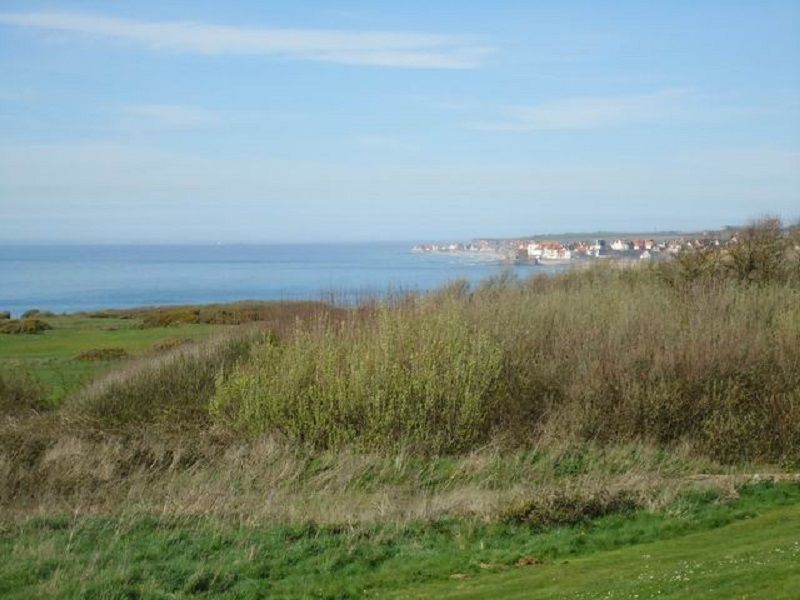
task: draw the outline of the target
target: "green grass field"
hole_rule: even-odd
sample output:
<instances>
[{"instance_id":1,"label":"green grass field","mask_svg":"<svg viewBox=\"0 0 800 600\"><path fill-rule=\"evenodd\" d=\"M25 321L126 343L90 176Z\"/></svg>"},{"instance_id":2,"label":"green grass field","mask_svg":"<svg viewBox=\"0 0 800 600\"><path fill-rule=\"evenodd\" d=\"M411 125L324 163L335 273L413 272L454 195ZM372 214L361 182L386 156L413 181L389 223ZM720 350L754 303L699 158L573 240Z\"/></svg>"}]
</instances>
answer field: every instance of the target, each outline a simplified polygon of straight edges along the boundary
<instances>
[{"instance_id":1,"label":"green grass field","mask_svg":"<svg viewBox=\"0 0 800 600\"><path fill-rule=\"evenodd\" d=\"M662 513L639 512L611 515L575 526L537 529L527 526L453 519L423 524L321 527L311 525L246 527L210 518L165 519L152 516L34 518L21 523L5 521L0 532L0 594L5 598L190 598L354 598L359 597L444 598L795 598L800 585L800 484L749 486L736 501L725 501L710 493L686 496ZM524 556L542 564L516 566Z\"/></svg>"},{"instance_id":2,"label":"green grass field","mask_svg":"<svg viewBox=\"0 0 800 600\"><path fill-rule=\"evenodd\" d=\"M224 326L205 324L177 324L164 327L141 328L142 319L136 318L93 318L81 315L66 315L43 318L53 329L36 334L16 335L0 335L0 371L20 370L27 373L45 386L50 401L55 404L95 376L120 363L120 361L82 361L76 359L81 353L97 349L112 348L123 348L132 358L154 352L153 345L168 338L202 339Z\"/></svg>"},{"instance_id":3,"label":"green grass field","mask_svg":"<svg viewBox=\"0 0 800 600\"><path fill-rule=\"evenodd\" d=\"M470 599L501 598L549 599L553 598L598 599L613 598L642 599L646 598L693 599L751 598L794 599L800 595L800 505L772 509L763 514L713 530L662 541L545 564L522 567L499 574L488 574L454 584L441 584L405 591L397 598L455 598Z\"/></svg>"}]
</instances>

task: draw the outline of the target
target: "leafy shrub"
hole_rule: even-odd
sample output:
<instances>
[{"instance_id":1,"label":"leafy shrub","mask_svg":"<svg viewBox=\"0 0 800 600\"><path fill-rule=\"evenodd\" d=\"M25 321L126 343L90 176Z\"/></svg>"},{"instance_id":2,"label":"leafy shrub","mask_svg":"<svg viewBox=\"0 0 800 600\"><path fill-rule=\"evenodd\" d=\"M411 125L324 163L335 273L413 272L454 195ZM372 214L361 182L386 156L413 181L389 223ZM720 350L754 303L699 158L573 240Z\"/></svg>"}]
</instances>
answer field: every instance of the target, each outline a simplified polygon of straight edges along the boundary
<instances>
[{"instance_id":1,"label":"leafy shrub","mask_svg":"<svg viewBox=\"0 0 800 600\"><path fill-rule=\"evenodd\" d=\"M751 284L787 283L791 281L797 283L800 272L800 246L797 228L791 228L785 232L779 220L765 219L739 231L727 246L682 250L674 261L661 263L659 270L660 276L674 287L690 285L699 282L705 284L731 280Z\"/></svg>"},{"instance_id":2,"label":"leafy shrub","mask_svg":"<svg viewBox=\"0 0 800 600\"><path fill-rule=\"evenodd\" d=\"M42 332L53 328L47 323L39 319L31 318L25 318L17 320L10 320L6 321L0 325L0 333L7 334L34 334Z\"/></svg>"},{"instance_id":3,"label":"leafy shrub","mask_svg":"<svg viewBox=\"0 0 800 600\"><path fill-rule=\"evenodd\" d=\"M641 507L639 502L630 492L597 492L590 494L577 494L560 491L548 496L538 496L509 507L501 517L502 521L513 524L522 524L541 529L555 525L571 525L587 522L609 514L632 512Z\"/></svg>"},{"instance_id":4,"label":"leafy shrub","mask_svg":"<svg viewBox=\"0 0 800 600\"><path fill-rule=\"evenodd\" d=\"M211 408L214 415L239 429L254 431L278 431L290 438L319 448L351 444L374 450L408 444L430 452L462 451L488 439L497 410L498 390L501 384L503 363L500 349L465 320L457 305L450 304L447 310L429 310L423 305L382 310L373 321L358 321L342 325L324 319L301 331L284 344L268 341L257 348L249 365L239 367L231 377L221 383Z\"/></svg>"},{"instance_id":5,"label":"leafy shrub","mask_svg":"<svg viewBox=\"0 0 800 600\"><path fill-rule=\"evenodd\" d=\"M11 313L8 311L0 311L0 320L7 320L11 319Z\"/></svg>"},{"instance_id":6,"label":"leafy shrub","mask_svg":"<svg viewBox=\"0 0 800 600\"><path fill-rule=\"evenodd\" d=\"M787 260L787 256L791 249L791 238L783 234L781 224L777 219L768 219L759 222L739 232L736 243L730 246L727 253L727 267L733 276L740 280L755 283L762 283L778 281L785 281L791 272L791 260Z\"/></svg>"}]
</instances>

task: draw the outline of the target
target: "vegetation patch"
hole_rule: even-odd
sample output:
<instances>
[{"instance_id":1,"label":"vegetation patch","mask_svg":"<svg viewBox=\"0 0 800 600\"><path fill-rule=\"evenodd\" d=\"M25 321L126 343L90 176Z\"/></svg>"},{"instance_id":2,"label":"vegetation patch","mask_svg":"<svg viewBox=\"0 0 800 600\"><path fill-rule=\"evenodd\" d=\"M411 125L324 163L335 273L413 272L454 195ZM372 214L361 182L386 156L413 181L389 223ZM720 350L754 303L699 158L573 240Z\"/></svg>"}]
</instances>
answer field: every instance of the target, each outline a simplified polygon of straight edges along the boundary
<instances>
[{"instance_id":1,"label":"vegetation patch","mask_svg":"<svg viewBox=\"0 0 800 600\"><path fill-rule=\"evenodd\" d=\"M43 386L37 382L28 374L24 372L0 372L0 415L20 415L32 411L40 411L47 407Z\"/></svg>"},{"instance_id":2,"label":"vegetation patch","mask_svg":"<svg viewBox=\"0 0 800 600\"><path fill-rule=\"evenodd\" d=\"M298 332L285 344L272 337L256 347L251 361L238 367L234 375L222 381L211 408L213 415L237 428L254 432L277 431L291 439L320 448L355 445L373 449L401 443L430 452L453 452L472 448L491 437L493 416L501 408L498 404L503 372L501 348L467 321L457 305L445 310L429 311L422 307L414 306L382 310L370 321L339 323L323 319Z\"/></svg>"},{"instance_id":3,"label":"vegetation patch","mask_svg":"<svg viewBox=\"0 0 800 600\"><path fill-rule=\"evenodd\" d=\"M75 358L75 360L82 361L109 361L120 360L128 357L128 353L124 348L116 347L111 347L109 348L98 348L87 350L78 354Z\"/></svg>"},{"instance_id":4,"label":"vegetation patch","mask_svg":"<svg viewBox=\"0 0 800 600\"><path fill-rule=\"evenodd\" d=\"M170 306L98 311L87 313L90 318L116 318L139 319L143 327L162 327L185 324L237 325L256 322L281 323L292 323L297 319L304 320L313 319L320 315L342 315L345 311L322 302L300 301L291 302L273 301L251 301L221 304Z\"/></svg>"},{"instance_id":5,"label":"vegetation patch","mask_svg":"<svg viewBox=\"0 0 800 600\"><path fill-rule=\"evenodd\" d=\"M662 445L688 442L701 452L727 462L772 461L800 465L800 259L797 242L771 222L744 232L733 249L719 248L708 254L688 254L675 260L626 269L603 265L554 277L519 281L507 275L490 280L473 290L457 284L431 295L404 298L401 302L343 319L322 318L298 324L284 336L262 344L220 384L210 409L219 424L254 433L277 433L321 449L356 445L368 451L409 447L425 453L469 451L499 436L509 445L530 445L545 436L616 443L646 440ZM697 262L710 261L713 267L695 268Z\"/></svg>"},{"instance_id":6,"label":"vegetation patch","mask_svg":"<svg viewBox=\"0 0 800 600\"><path fill-rule=\"evenodd\" d=\"M525 524L537 529L554 525L569 525L590 521L611 513L631 513L640 507L640 500L629 490L622 490L614 493L605 491L589 494L576 492L566 493L561 491L551 496L543 495L536 495L529 499L507 509L501 518L511 523Z\"/></svg>"},{"instance_id":7,"label":"vegetation patch","mask_svg":"<svg viewBox=\"0 0 800 600\"><path fill-rule=\"evenodd\" d=\"M166 352L186 345L192 343L192 339L184 337L176 337L172 336L155 342L151 347L154 352Z\"/></svg>"},{"instance_id":8,"label":"vegetation patch","mask_svg":"<svg viewBox=\"0 0 800 600\"><path fill-rule=\"evenodd\" d=\"M48 323L38 318L24 318L17 320L4 320L0 325L0 333L16 335L19 334L37 334L52 329Z\"/></svg>"},{"instance_id":9,"label":"vegetation patch","mask_svg":"<svg viewBox=\"0 0 800 600\"><path fill-rule=\"evenodd\" d=\"M386 597L395 592L401 597L441 597L452 590L456 596L478 582L486 597L507 597L506 580L536 576L541 569L558 569L565 575L543 585L520 584L519 598L541 590L543 597L558 597L561 591L592 593L618 565L628 567L629 561L618 554L627 552L639 570L622 585L649 590L655 582L674 597L694 597L709 586L700 569L692 569L703 554L727 578L744 567L753 580L749 561L722 562L724 556L738 556L737 539L759 553L760 569L774 569L770 582L755 578L759 585L778 591L785 588L798 559L797 548L792 546L799 516L782 507L800 501L799 486L786 484L778 486L765 485L743 489L741 499L726 504L710 496L684 500L680 510L607 516L576 525L548 528L534 533L528 526L455 519L421 523L324 527L312 524L245 527L235 523L200 517L180 519L139 515L120 517L40 517L18 522L5 522L0 529L0 591L6 597L116 597L165 596L186 598L198 595L225 598L333 598ZM692 564L680 565L670 544L692 545ZM582 560L599 561L585 577L580 576ZM577 586L569 565L578 563L577 576L584 587ZM726 535L725 525L736 528L737 536ZM664 559L669 567L657 568Z\"/></svg>"},{"instance_id":10,"label":"vegetation patch","mask_svg":"<svg viewBox=\"0 0 800 600\"><path fill-rule=\"evenodd\" d=\"M208 416L208 403L213 394L218 377L248 355L252 341L248 336L237 335L232 337L220 337L200 347L183 347L164 355L141 360L96 380L69 398L63 412L71 419L87 420L93 423L113 427L138 426L155 421L175 423L178 427L198 420L205 422Z\"/></svg>"},{"instance_id":11,"label":"vegetation patch","mask_svg":"<svg viewBox=\"0 0 800 600\"><path fill-rule=\"evenodd\" d=\"M53 312L45 310L35 309L29 309L21 314L22 319L37 318L45 318L54 317L55 315Z\"/></svg>"}]
</instances>

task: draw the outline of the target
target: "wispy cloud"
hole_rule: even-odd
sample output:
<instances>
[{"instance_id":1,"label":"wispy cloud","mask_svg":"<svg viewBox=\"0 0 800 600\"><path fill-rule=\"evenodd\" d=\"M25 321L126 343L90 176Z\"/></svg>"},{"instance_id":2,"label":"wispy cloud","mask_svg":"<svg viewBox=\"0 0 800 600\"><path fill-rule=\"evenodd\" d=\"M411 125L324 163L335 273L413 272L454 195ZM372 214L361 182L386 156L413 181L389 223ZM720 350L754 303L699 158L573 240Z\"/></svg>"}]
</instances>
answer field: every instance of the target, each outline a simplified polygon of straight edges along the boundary
<instances>
[{"instance_id":1,"label":"wispy cloud","mask_svg":"<svg viewBox=\"0 0 800 600\"><path fill-rule=\"evenodd\" d=\"M403 32L250 28L189 22L150 22L78 13L46 12L0 13L0 23L25 27L78 33L105 37L141 44L153 50L166 50L204 54L249 54L328 62L343 64L411 68L465 69L477 67L492 48L480 44L468 36Z\"/></svg>"},{"instance_id":2,"label":"wispy cloud","mask_svg":"<svg viewBox=\"0 0 800 600\"><path fill-rule=\"evenodd\" d=\"M543 130L580 130L619 126L650 121L665 120L678 116L687 115L694 111L692 105L694 97L690 90L683 89L666 89L650 93L625 95L565 98L560 100L529 106L513 106L504 108L500 119L493 121L468 123L468 128L486 131L515 132Z\"/></svg>"}]
</instances>

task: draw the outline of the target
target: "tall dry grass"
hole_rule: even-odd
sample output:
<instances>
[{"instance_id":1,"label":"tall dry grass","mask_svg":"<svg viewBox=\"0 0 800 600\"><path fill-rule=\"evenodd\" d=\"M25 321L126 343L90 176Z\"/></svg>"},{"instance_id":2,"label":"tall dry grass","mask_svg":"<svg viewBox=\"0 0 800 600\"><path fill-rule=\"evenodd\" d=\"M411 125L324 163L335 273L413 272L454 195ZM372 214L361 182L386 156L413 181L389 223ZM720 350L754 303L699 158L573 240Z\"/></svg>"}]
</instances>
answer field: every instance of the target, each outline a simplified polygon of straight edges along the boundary
<instances>
[{"instance_id":1,"label":"tall dry grass","mask_svg":"<svg viewBox=\"0 0 800 600\"><path fill-rule=\"evenodd\" d=\"M767 460L800 463L800 293L795 242L771 221L743 232L737 245L708 252L690 252L671 262L627 270L604 265L550 279L519 281L507 276L488 281L474 291L459 283L430 296L409 297L398 305L378 310L374 318L337 321L322 319L299 325L288 339L258 344L248 363L239 365L219 385L210 410L218 422L242 431L280 434L320 449L353 446L372 451L410 447L426 453L462 452L500 436L513 446L531 444L546 431L599 442L693 443L699 451L729 462Z\"/></svg>"},{"instance_id":2,"label":"tall dry grass","mask_svg":"<svg viewBox=\"0 0 800 600\"><path fill-rule=\"evenodd\" d=\"M0 508L4 514L137 511L228 516L247 521L276 520L334 522L425 519L457 514L494 518L560 513L564 506L612 508L630 501L649 507L685 488L691 474L713 471L722 477L710 481L718 487L766 463L800 466L800 245L794 235L767 223L741 234L741 245L683 254L675 260L626 269L602 265L553 277L518 280L506 273L473 289L462 281L425 296L399 295L384 303L370 302L360 308L318 311L236 331L204 343L181 346L126 366L87 386L55 412L7 411L0 415ZM36 398L35 388L0 378L0 397L17 406Z\"/></svg>"},{"instance_id":3,"label":"tall dry grass","mask_svg":"<svg viewBox=\"0 0 800 600\"><path fill-rule=\"evenodd\" d=\"M204 343L180 346L164 354L140 359L90 383L65 401L60 413L67 419L88 427L101 429L138 428L155 423L178 428L208 423L208 402L213 397L218 373L230 368L247 357L254 342L269 334L256 330L247 330L219 336Z\"/></svg>"}]
</instances>

